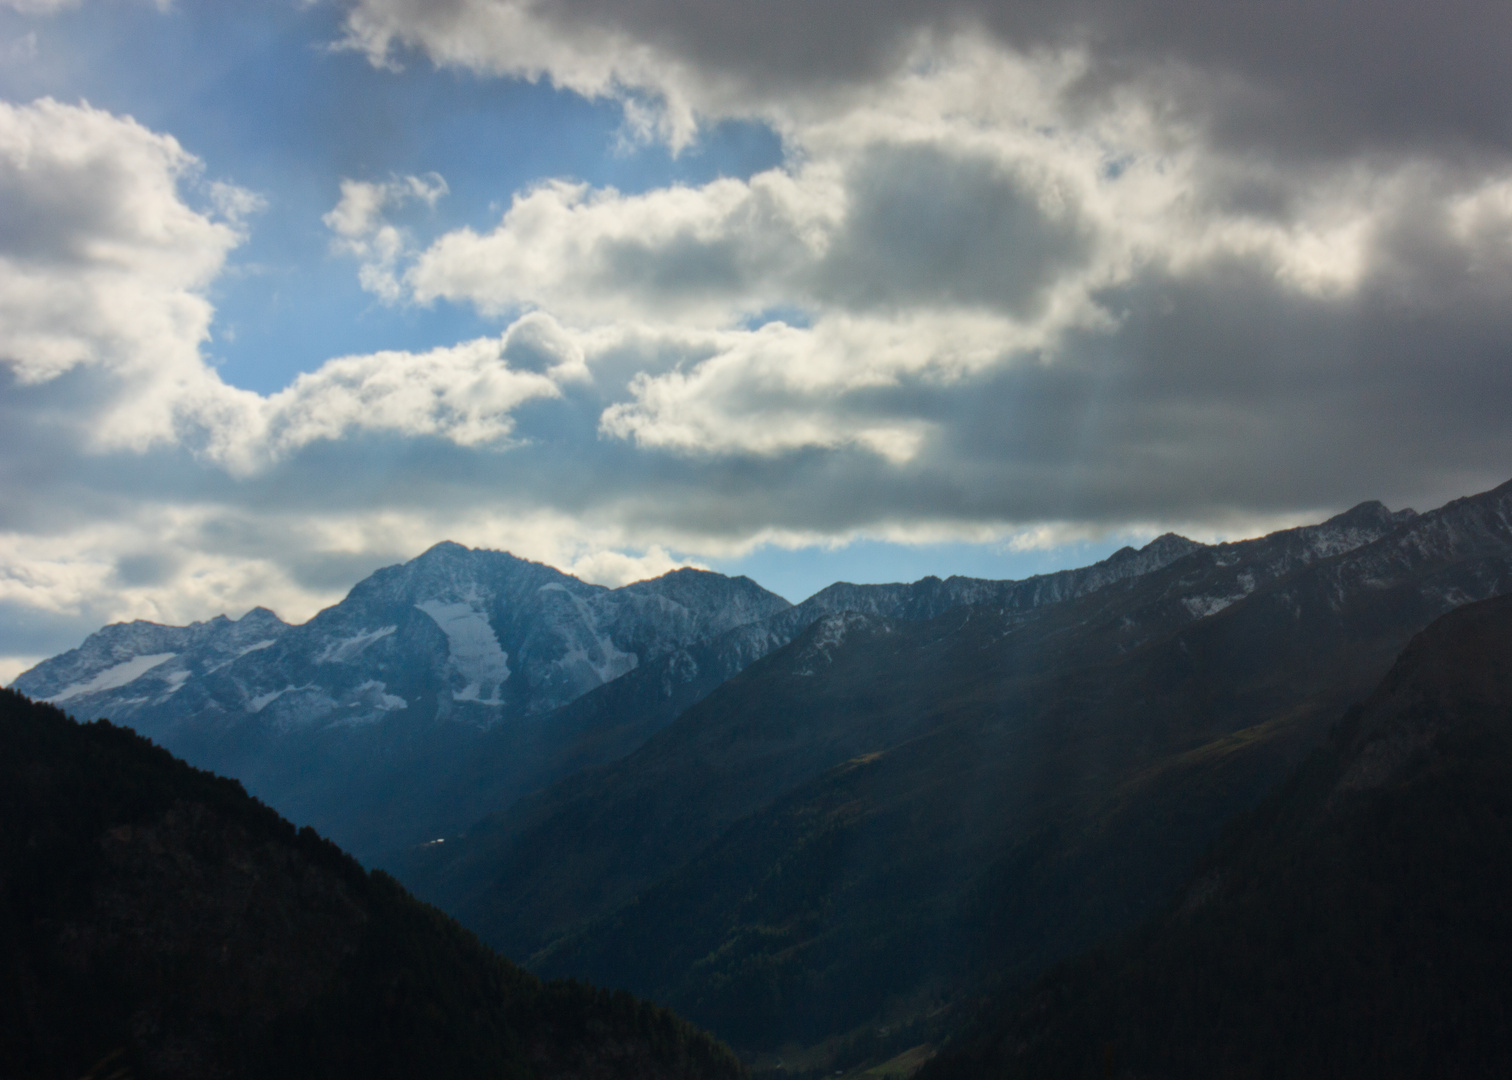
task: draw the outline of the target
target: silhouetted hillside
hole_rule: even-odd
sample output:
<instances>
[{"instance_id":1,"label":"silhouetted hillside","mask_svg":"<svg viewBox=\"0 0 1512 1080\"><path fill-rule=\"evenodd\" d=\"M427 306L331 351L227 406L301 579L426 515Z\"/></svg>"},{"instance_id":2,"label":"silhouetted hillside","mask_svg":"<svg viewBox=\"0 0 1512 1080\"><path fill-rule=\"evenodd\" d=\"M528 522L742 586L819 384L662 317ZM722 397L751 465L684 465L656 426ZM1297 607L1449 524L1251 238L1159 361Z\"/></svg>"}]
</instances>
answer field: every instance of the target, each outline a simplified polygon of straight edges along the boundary
<instances>
[{"instance_id":1,"label":"silhouetted hillside","mask_svg":"<svg viewBox=\"0 0 1512 1080\"><path fill-rule=\"evenodd\" d=\"M1285 1077L1484 1077L1512 1075L1512 741L1512 599L1499 597L1442 617L1413 641L1372 696L1348 712L1325 747L1314 754L1283 788L1227 834L1165 913L1131 941L1063 966L988 1014L959 1046L929 1067L926 1080L1127 1076L1158 1078Z\"/></svg>"},{"instance_id":2,"label":"silhouetted hillside","mask_svg":"<svg viewBox=\"0 0 1512 1080\"><path fill-rule=\"evenodd\" d=\"M298 830L246 794L238 783L193 769L126 729L102 721L84 725L12 691L0 691L0 1076L68 1079L118 1070L144 1077L415 1077L734 1078L744 1071L727 1050L662 1008L576 983L542 983L481 946L472 935L380 873L371 874L309 829Z\"/></svg>"}]
</instances>

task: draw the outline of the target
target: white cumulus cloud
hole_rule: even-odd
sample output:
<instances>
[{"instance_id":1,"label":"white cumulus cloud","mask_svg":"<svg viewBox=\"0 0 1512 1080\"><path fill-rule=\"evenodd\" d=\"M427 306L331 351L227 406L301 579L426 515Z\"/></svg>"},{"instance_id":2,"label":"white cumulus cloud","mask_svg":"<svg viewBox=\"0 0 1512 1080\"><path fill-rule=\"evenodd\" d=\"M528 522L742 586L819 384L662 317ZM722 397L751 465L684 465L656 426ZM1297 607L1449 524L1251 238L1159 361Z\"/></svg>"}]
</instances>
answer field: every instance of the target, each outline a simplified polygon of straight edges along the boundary
<instances>
[{"instance_id":1,"label":"white cumulus cloud","mask_svg":"<svg viewBox=\"0 0 1512 1080\"><path fill-rule=\"evenodd\" d=\"M756 175L628 194L569 181L547 181L517 195L492 230L457 229L434 240L387 279L418 303L465 302L492 316L532 310L548 313L584 340L640 341L641 367L623 374L622 395L604 409L599 430L644 448L694 455L779 455L810 449L860 448L895 464L915 461L942 429L940 406L927 403L929 389L1060 366L1077 380L1101 362L1108 378L1129 358L1117 341L1147 304L1170 305L1150 283L1183 288L1241 270L1294 304L1348 318L1338 306L1362 303L1397 259L1393 248L1406 223L1431 223L1443 242L1485 261L1498 222L1507 222L1506 171L1487 174L1419 155L1322 163L1298 170L1214 143L1198 126L1173 121L1178 105L1165 83L1086 101L1071 95L1092 62L1082 49L1026 55L968 34L938 39L860 97L842 97L806 111L770 106L785 138L785 163ZM1247 361L1284 369L1291 357L1274 351ZM1214 361L1249 350L1213 341ZM456 10L496 13L509 5L463 5Z\"/></svg>"},{"instance_id":2,"label":"white cumulus cloud","mask_svg":"<svg viewBox=\"0 0 1512 1080\"><path fill-rule=\"evenodd\" d=\"M241 221L263 205L260 196L223 182L204 185L204 210L185 201L185 188L196 185L203 166L172 138L101 110L44 99L25 107L0 103L0 357L21 388L42 386L77 368L87 373L69 418L98 450L143 451L162 444L186 446L244 475L311 443L365 432L442 438L464 446L500 443L512 429L511 411L525 401L558 394L555 378L582 378L581 360L568 355L547 372L511 369L505 355L512 338L486 338L420 353L392 351L333 359L271 396L228 386L202 355L214 311L205 293L243 237ZM345 244L382 246L382 210L408 198L434 202L446 189L440 177L406 177L381 186L349 182L327 221Z\"/></svg>"},{"instance_id":3,"label":"white cumulus cloud","mask_svg":"<svg viewBox=\"0 0 1512 1080\"><path fill-rule=\"evenodd\" d=\"M203 392L213 378L199 355L214 312L204 293L242 236L233 224L192 208L181 198L180 185L196 176L200 163L172 138L100 110L43 99L26 107L0 102L0 358L23 384L43 383L83 365L114 385L115 406L100 417L94 434L101 445L141 447L172 436L174 400Z\"/></svg>"},{"instance_id":4,"label":"white cumulus cloud","mask_svg":"<svg viewBox=\"0 0 1512 1080\"><path fill-rule=\"evenodd\" d=\"M343 179L339 203L321 220L337 235L331 244L335 252L357 258L360 262L359 278L363 287L388 302L398 301L404 292L395 277L395 267L409 245L404 231L386 220L385 213L417 200L431 207L450 190L440 174L431 173L425 176L396 177L381 183Z\"/></svg>"}]
</instances>

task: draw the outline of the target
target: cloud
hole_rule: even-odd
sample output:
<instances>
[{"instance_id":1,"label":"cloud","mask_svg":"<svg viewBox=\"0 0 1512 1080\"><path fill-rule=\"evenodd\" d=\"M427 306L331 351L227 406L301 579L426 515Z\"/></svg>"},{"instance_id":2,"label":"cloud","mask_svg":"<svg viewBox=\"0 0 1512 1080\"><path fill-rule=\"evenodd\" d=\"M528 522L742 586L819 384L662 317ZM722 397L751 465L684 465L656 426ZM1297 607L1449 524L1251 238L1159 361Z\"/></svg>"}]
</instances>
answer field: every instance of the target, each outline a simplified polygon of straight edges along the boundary
<instances>
[{"instance_id":1,"label":"cloud","mask_svg":"<svg viewBox=\"0 0 1512 1080\"><path fill-rule=\"evenodd\" d=\"M490 477L444 490L421 463L443 448L481 458L485 474L529 443L514 436L519 409L593 386L580 344L544 312L521 318L504 333L425 351L391 350L331 359L274 394L260 395L226 384L201 353L214 311L206 295L244 235L242 222L265 204L260 196L223 182L204 182L201 163L171 138L102 110L43 99L25 107L0 103L0 491L0 630L17 655L58 647L104 621L135 617L179 621L263 603L304 618L376 566L406 557L444 536L506 546L612 577L671 564L672 557L611 524L590 528L542 505L489 496ZM336 227L361 237L375 220L349 199ZM404 182L408 198L439 194L437 182Z\"/></svg>"},{"instance_id":2,"label":"cloud","mask_svg":"<svg viewBox=\"0 0 1512 1080\"><path fill-rule=\"evenodd\" d=\"M200 184L201 163L171 138L101 110L44 99L26 107L0 103L0 361L14 374L16 398L72 373L70 417L82 443L99 453L181 445L243 476L318 440L336 440L360 432L443 438L465 446L503 443L512 429L511 411L525 401L558 394L555 378L582 379L581 362L567 355L547 373L509 368L506 338L481 339L419 353L394 351L332 359L276 394L263 396L228 386L201 355L214 311L205 293L243 237L242 220L262 207L262 197L224 182ZM381 186L347 182L342 201L326 220L345 244L362 245L389 229L378 217L385 208L409 198L433 202L446 190L442 179L407 177ZM185 188L203 188L205 210L184 201ZM550 343L549 325L537 321L535 336Z\"/></svg>"},{"instance_id":3,"label":"cloud","mask_svg":"<svg viewBox=\"0 0 1512 1080\"><path fill-rule=\"evenodd\" d=\"M397 63L412 50L439 64L512 77L541 78L588 96L626 98L647 126L679 146L693 139L700 119L728 116L801 117L845 108L912 68L925 67L940 44L967 37L1020 55L1080 51L1089 58L1081 77L1063 91L1078 102L1156 89L1172 104L1172 119L1195 124L1217 139L1274 153L1335 158L1381 147L1504 148L1512 121L1501 106L1512 88L1500 45L1512 30L1512 11L1483 0L1455 0L1430 8L1408 0L1386 0L1369 6L1250 0L1221 5L1175 0L837 0L828 3L782 0L744 7L680 0L648 0L632 4L600 0L347 0L347 43L382 63Z\"/></svg>"},{"instance_id":4,"label":"cloud","mask_svg":"<svg viewBox=\"0 0 1512 1080\"><path fill-rule=\"evenodd\" d=\"M810 328L796 328L777 321L754 331L728 331L709 336L702 344L711 355L692 366L656 375L641 372L630 383L631 400L611 405L602 415L601 430L647 447L694 453L751 453L771 456L808 448L863 447L898 465L915 457L931 424L927 418L886 409L879 399L906 380L935 385L949 384L998 360L1014 329L1000 320L957 317L893 320L830 318Z\"/></svg>"},{"instance_id":5,"label":"cloud","mask_svg":"<svg viewBox=\"0 0 1512 1080\"><path fill-rule=\"evenodd\" d=\"M432 208L449 190L444 178L434 172L422 177L410 175L379 183L343 179L339 203L321 219L337 236L332 243L332 251L357 258L361 263L359 279L364 289L391 303L400 299L403 291L395 276L395 266L408 247L405 232L385 220L385 213L415 200Z\"/></svg>"},{"instance_id":6,"label":"cloud","mask_svg":"<svg viewBox=\"0 0 1512 1080\"><path fill-rule=\"evenodd\" d=\"M697 128L691 104L677 88L676 59L664 51L647 46L609 22L585 23L573 32L563 34L559 14L528 3L426 3L421 0L376 0L348 8L345 46L363 51L378 65L399 67L399 51L406 46L421 45L437 63L534 81L547 77L553 84L591 98L618 97L630 103L630 117L639 121L645 134L654 133L678 146L686 145ZM658 99L650 109L633 95L636 90L650 90Z\"/></svg>"},{"instance_id":7,"label":"cloud","mask_svg":"<svg viewBox=\"0 0 1512 1080\"><path fill-rule=\"evenodd\" d=\"M513 429L512 410L531 399L559 396L558 386L548 375L510 370L504 359L506 341L489 338L419 353L392 351L329 360L314 372L299 375L289 387L268 397L250 402L239 396L220 409L204 409L197 418L203 423L207 455L245 474L318 440L336 441L358 433L388 433L412 437L442 437L464 447L501 446Z\"/></svg>"},{"instance_id":8,"label":"cloud","mask_svg":"<svg viewBox=\"0 0 1512 1080\"><path fill-rule=\"evenodd\" d=\"M509 327L502 340L501 358L515 371L540 373L556 384L592 382L592 374L587 364L583 346L550 315L540 312L533 312L520 317Z\"/></svg>"},{"instance_id":9,"label":"cloud","mask_svg":"<svg viewBox=\"0 0 1512 1080\"><path fill-rule=\"evenodd\" d=\"M728 325L777 306L890 312L912 308L994 309L1027 317L1045 308L1056 280L1088 262L1092 238L1079 201L1084 175L1052 176L1015 136L990 146L971 145L947 129L925 142L881 138L859 145L825 145L817 139L805 165L762 172L748 180L720 179L698 188L672 187L635 195L563 182L547 183L516 197L497 227L485 235L466 228L442 236L417 256L403 279L416 302L467 301L493 315L535 305L582 323L652 318L696 325Z\"/></svg>"},{"instance_id":10,"label":"cloud","mask_svg":"<svg viewBox=\"0 0 1512 1080\"><path fill-rule=\"evenodd\" d=\"M835 212L820 193L779 170L746 181L720 180L698 189L668 188L629 198L611 189L591 193L586 185L554 181L517 197L497 228L485 236L466 228L444 236L420 254L404 279L419 303L466 299L488 313L502 313L529 304L584 321L640 317L685 318L695 322L726 322L745 311L766 306L781 296L780 279L794 273L824 239L824 217Z\"/></svg>"},{"instance_id":11,"label":"cloud","mask_svg":"<svg viewBox=\"0 0 1512 1080\"><path fill-rule=\"evenodd\" d=\"M199 355L213 312L203 293L242 236L232 224L197 211L180 199L180 184L193 179L199 163L173 139L99 110L43 99L27 107L0 103L0 357L24 385L46 382L80 366L115 381L118 404L91 429L98 445L142 447L172 435L171 393L202 390L209 375Z\"/></svg>"},{"instance_id":12,"label":"cloud","mask_svg":"<svg viewBox=\"0 0 1512 1080\"><path fill-rule=\"evenodd\" d=\"M341 198L337 206L321 220L345 241L359 241L383 227L382 212L411 200L418 200L432 207L449 189L440 174L432 173L424 177L410 176L398 177L382 184L344 179L341 184Z\"/></svg>"},{"instance_id":13,"label":"cloud","mask_svg":"<svg viewBox=\"0 0 1512 1080\"><path fill-rule=\"evenodd\" d=\"M1512 454L1512 166L1492 107L1507 73L1485 60L1503 16L1491 10L1444 27L1389 2L1362 28L1313 5L1272 15L1167 2L763 4L359 0L347 6L349 43L388 65L427 62L554 83L622 106L640 134L691 150L704 123L734 115L770 125L782 138L782 163L757 174L631 191L545 176L473 226L426 236L423 211L447 191L437 175L346 181L324 223L334 250L355 260L363 287L398 307L467 305L497 326L472 340L335 358L266 396L227 385L204 357L213 287L258 217L259 196L204 177L201 163L170 137L104 111L46 101L0 110L0 618L80 635L110 617L193 618L263 602L302 618L371 570L445 538L517 551L610 583L771 546L980 541L1032 547L1129 530L1235 535L1340 509L1366 496L1426 506L1503 480ZM17 654L53 648L18 636Z\"/></svg>"},{"instance_id":14,"label":"cloud","mask_svg":"<svg viewBox=\"0 0 1512 1080\"><path fill-rule=\"evenodd\" d=\"M755 177L631 194L552 181L520 194L493 230L448 233L419 253L400 278L418 302L462 301L503 317L536 307L583 333L638 342L639 369L616 360L624 391L604 404L599 431L643 449L703 462L754 454L803 475L808 455L873 455L913 476L941 470L935 498L958 503L961 518L1132 513L1140 498L1172 515L1270 506L1287 484L1318 499L1358 478L1375 489L1449 491L1449 476L1495 479L1507 426L1474 405L1487 386L1501 387L1490 343L1510 331L1496 311L1512 282L1506 265L1509 113L1512 74L1498 58L1512 12L1471 0L1438 11L1391 0L1364 14L1347 6L1138 0L771 3L747 10L674 0L626 4L589 0L349 0L346 43L387 64L421 56L439 65L537 80L624 103L631 119L677 148L691 144L701 124L735 116L766 122L783 137L785 164ZM876 517L937 513L869 473ZM1385 444L1407 426L1424 440L1409 452ZM604 385L617 348L588 356ZM971 481L992 486L993 496L964 494ZM1008 431L971 419L995 411Z\"/></svg>"},{"instance_id":15,"label":"cloud","mask_svg":"<svg viewBox=\"0 0 1512 1080\"><path fill-rule=\"evenodd\" d=\"M659 576L681 567L692 566L701 569L708 569L697 563L674 557L661 547L654 545L648 550L636 555L610 550L599 551L580 557L562 568L585 580L616 587Z\"/></svg>"},{"instance_id":16,"label":"cloud","mask_svg":"<svg viewBox=\"0 0 1512 1080\"><path fill-rule=\"evenodd\" d=\"M0 0L0 6L8 7L22 14L31 14L46 15L77 6L82 0Z\"/></svg>"},{"instance_id":17,"label":"cloud","mask_svg":"<svg viewBox=\"0 0 1512 1080\"><path fill-rule=\"evenodd\" d=\"M23 15L50 15L80 6L84 0L0 0L0 7L7 7ZM161 11L166 11L170 8L172 0L150 0Z\"/></svg>"},{"instance_id":18,"label":"cloud","mask_svg":"<svg viewBox=\"0 0 1512 1080\"><path fill-rule=\"evenodd\" d=\"M1086 56L1022 56L970 40L937 47L933 64L786 128L788 161L750 178L629 193L549 181L517 196L495 228L444 234L416 255L400 279L418 303L472 302L480 311L552 313L576 337L602 384L624 388L605 404L598 430L642 449L704 459L714 456L791 457L811 450L878 455L887 466L950 472L952 454L967 452L961 421L996 399L1013 411L1025 396L1055 394L1026 436L1003 439L998 456L958 461L964 476L1021 476L1016 500L969 499L977 512L1005 522L1058 513L1059 493L1072 483L1087 513L1137 512L1136 497L1155 500L1165 513L1200 512L1175 490L1127 476L1127 461L1217 497L1206 479L1224 461L1223 481L1248 489L1246 460L1280 465L1272 447L1238 452L1240 399L1198 401L1210 364L1221 386L1248 386L1230 370L1241 365L1270 398L1257 395L1254 431L1266 411L1297 408L1297 387L1384 378L1384 395L1414 367L1409 355L1385 365L1407 342L1419 342L1417 326L1379 355L1382 365L1358 350L1391 309L1379 301L1389 281L1435 267L1433 282L1412 287L1434 313L1507 288L1508 167L1469 170L1429 156L1315 163L1303 169L1229 150L1171 119L1174 103L1140 94L1089 102L1066 97L1087 76ZM1292 442L1338 457L1350 447L1333 445L1366 412L1342 403L1331 427ZM1118 442L1136 426L1155 425L1160 448ZM912 513L873 481L877 512ZM1182 347L1161 355L1147 350L1157 326ZM1093 400L1109 429L1067 412ZM1269 431L1296 428L1296 415L1272 412ZM1461 364L1462 387L1475 381L1475 360ZM1249 309L1267 309L1275 325L1255 324ZM1218 324L1192 297L1230 315Z\"/></svg>"}]
</instances>

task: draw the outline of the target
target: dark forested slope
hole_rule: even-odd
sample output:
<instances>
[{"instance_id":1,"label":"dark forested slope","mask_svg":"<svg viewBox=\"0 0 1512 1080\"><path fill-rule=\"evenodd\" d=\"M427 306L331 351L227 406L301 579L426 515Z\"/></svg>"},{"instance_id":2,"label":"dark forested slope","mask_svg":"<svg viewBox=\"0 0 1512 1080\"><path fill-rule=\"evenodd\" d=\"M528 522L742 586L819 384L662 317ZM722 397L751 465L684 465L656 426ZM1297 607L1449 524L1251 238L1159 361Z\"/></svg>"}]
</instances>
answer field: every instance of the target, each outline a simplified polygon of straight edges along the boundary
<instances>
[{"instance_id":1,"label":"dark forested slope","mask_svg":"<svg viewBox=\"0 0 1512 1080\"><path fill-rule=\"evenodd\" d=\"M743 1073L727 1050L667 1012L629 997L568 983L545 984L491 953L449 918L412 898L388 876L372 874L312 831L295 829L232 782L191 768L128 730L102 722L84 725L11 691L0 691L0 1076L75 1078L92 1071L149 1077L440 1077L725 1078Z\"/></svg>"},{"instance_id":2,"label":"dark forested slope","mask_svg":"<svg viewBox=\"0 0 1512 1080\"><path fill-rule=\"evenodd\" d=\"M927 1080L991 1077L1483 1077L1512 1075L1512 719L1512 598L1497 598L1446 615L1411 642L1374 694L1346 714L1329 739L1278 793L1239 823L1211 853L1169 909L1130 942L1058 968L1032 989L990 1012L971 1035L932 1066Z\"/></svg>"}]
</instances>

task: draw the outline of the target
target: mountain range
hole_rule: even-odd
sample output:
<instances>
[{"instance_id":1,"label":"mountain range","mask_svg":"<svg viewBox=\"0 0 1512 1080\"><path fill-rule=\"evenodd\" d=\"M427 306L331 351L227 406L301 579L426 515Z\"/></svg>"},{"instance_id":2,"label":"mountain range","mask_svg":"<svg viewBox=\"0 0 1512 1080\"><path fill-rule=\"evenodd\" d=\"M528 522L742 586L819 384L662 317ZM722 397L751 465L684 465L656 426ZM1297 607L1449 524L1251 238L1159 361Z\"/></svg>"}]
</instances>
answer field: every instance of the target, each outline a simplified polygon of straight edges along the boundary
<instances>
[{"instance_id":1,"label":"mountain range","mask_svg":"<svg viewBox=\"0 0 1512 1080\"><path fill-rule=\"evenodd\" d=\"M369 860L462 830L487 813L580 767L618 759L704 694L830 612L858 610L922 619L963 604L988 600L1023 609L1081 593L1163 563L1195 545L1169 535L1093 566L1020 582L928 578L912 585L834 585L797 606L747 580L688 568L611 591L512 555L441 543L410 562L380 570L304 625L290 626L265 609L179 628L141 621L104 627L80 646L24 672L12 687L85 716L106 716L130 726L203 768L240 778L254 794Z\"/></svg>"},{"instance_id":2,"label":"mountain range","mask_svg":"<svg viewBox=\"0 0 1512 1080\"><path fill-rule=\"evenodd\" d=\"M540 974L583 977L662 1001L738 1047L757 1068L818 1075L939 1039L965 1021L983 994L1008 998L1057 962L1139 925L1166 903L1228 822L1254 810L1381 678L1410 639L1445 612L1512 591L1512 484L1421 514L1368 502L1324 522L1235 543L1204 545L1171 534L1088 567L1015 582L954 578L895 585L835 585L794 606L747 580L687 569L612 591L509 556L446 544L374 575L304 626L286 626L267 611L180 628L137 623L111 627L18 678L14 687L76 712L125 722L200 766L227 773L293 820L317 826Z\"/></svg>"},{"instance_id":3,"label":"mountain range","mask_svg":"<svg viewBox=\"0 0 1512 1080\"><path fill-rule=\"evenodd\" d=\"M1017 981L1136 922L1169 894L1228 817L1255 805L1376 680L1415 632L1455 605L1512 589L1512 485L1420 516L1366 504L1327 522L1250 541L1197 548L1160 567L1066 600L1025 610L979 603L916 622L854 613L829 616L726 683L622 760L567 777L453 839L415 852L400 876L541 973L574 973L661 999L749 1052L912 1023L987 980Z\"/></svg>"},{"instance_id":4,"label":"mountain range","mask_svg":"<svg viewBox=\"0 0 1512 1080\"><path fill-rule=\"evenodd\" d=\"M573 728L547 719L553 711L639 667L678 653L683 647L792 606L746 579L685 570L613 591L512 556L443 542L407 564L381 569L304 625L289 626L265 609L179 628L138 621L104 628L78 648L41 664L14 680L13 688L81 714L124 722L201 767L239 777L254 794L368 859L459 828L547 776Z\"/></svg>"}]
</instances>

